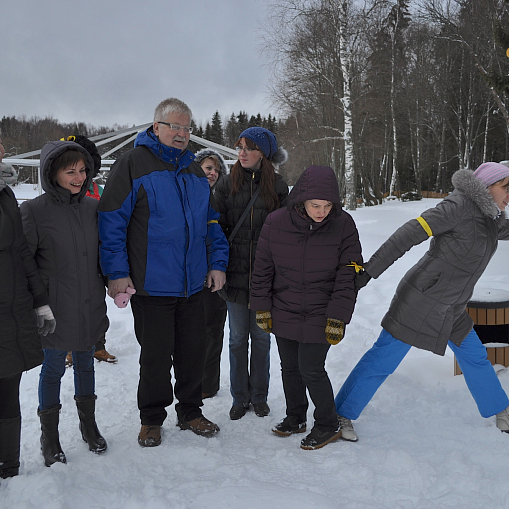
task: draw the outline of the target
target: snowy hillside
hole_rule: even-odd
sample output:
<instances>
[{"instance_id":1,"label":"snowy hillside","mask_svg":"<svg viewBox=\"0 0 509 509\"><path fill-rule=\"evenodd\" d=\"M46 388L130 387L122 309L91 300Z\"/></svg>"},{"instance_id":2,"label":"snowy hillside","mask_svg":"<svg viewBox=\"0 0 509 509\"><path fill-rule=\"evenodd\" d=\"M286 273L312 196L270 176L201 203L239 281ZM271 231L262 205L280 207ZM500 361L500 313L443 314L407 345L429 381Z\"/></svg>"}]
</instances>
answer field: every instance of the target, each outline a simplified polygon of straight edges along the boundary
<instances>
[{"instance_id":1,"label":"snowy hillside","mask_svg":"<svg viewBox=\"0 0 509 509\"><path fill-rule=\"evenodd\" d=\"M221 389L217 396L204 402L204 414L222 428L217 437L207 439L176 427L173 407L164 425L162 446L143 449L136 443L140 425L136 401L138 374L138 350L130 307L118 310L108 297L110 325L106 347L120 359L116 366L96 362L97 423L108 444L108 451L100 456L90 453L80 436L73 394L72 370L68 370L62 381L61 443L69 463L45 467L39 449L39 423L36 415L38 368L23 375L21 391L23 425L20 476L0 482L0 509L101 509L260 509L386 509L452 509L509 508L509 436L497 430L494 419L481 418L461 376L453 376L453 357L450 351L443 357L413 349L393 376L388 379L354 425L359 436L358 443L340 441L317 451L300 450L301 435L282 438L273 435L269 428L284 416L284 402L277 349L273 340L271 355L270 416L261 419L251 412L237 422L227 417L231 404L228 373L228 329L226 325L222 365ZM359 293L356 310L343 342L329 350L327 369L336 392L362 354L374 343L380 331L380 321L389 304L399 279L427 248L427 242L415 248ZM352 213L358 227L366 260L399 225L439 202L427 198L420 202L389 202L380 206L360 209ZM502 243L482 280L482 286L509 290L509 243ZM31 185L14 188L18 198L34 196ZM504 388L509 392L509 371L498 373ZM308 423L311 427L313 406L309 406Z\"/></svg>"}]
</instances>

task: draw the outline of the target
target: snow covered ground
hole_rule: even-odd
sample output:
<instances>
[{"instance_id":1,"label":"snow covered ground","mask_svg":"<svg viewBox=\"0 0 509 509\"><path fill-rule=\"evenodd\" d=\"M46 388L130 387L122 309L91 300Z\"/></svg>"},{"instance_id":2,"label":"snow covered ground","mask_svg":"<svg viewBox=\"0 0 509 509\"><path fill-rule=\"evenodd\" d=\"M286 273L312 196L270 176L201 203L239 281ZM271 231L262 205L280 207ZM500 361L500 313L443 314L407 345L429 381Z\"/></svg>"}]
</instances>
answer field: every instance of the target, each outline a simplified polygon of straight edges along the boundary
<instances>
[{"instance_id":1,"label":"snow covered ground","mask_svg":"<svg viewBox=\"0 0 509 509\"><path fill-rule=\"evenodd\" d=\"M226 325L220 393L204 403L204 414L222 428L217 437L207 439L176 427L173 407L164 425L162 446L143 449L137 443L139 420L136 402L138 374L138 351L130 308L117 309L108 297L110 324L106 347L120 359L117 365L96 363L97 422L109 446L104 455L93 455L81 439L73 396L72 369L67 371L62 383L61 442L69 463L45 467L39 449L39 425L36 413L38 368L23 375L21 400L23 421L20 476L0 482L0 509L62 508L155 509L247 509L262 508L287 509L328 508L369 509L450 509L509 508L509 485L508 478L509 436L497 430L494 418L481 418L461 376L453 376L453 357L450 351L443 357L413 349L354 424L360 438L357 443L340 441L317 451L300 450L301 435L282 438L272 435L270 427L284 416L285 406L276 344L271 352L270 416L261 419L251 412L239 421L229 421L228 329ZM359 293L356 310L343 342L331 348L326 366L336 392L363 353L374 343L380 331L380 321L389 304L399 279L427 248L428 242L415 248ZM388 202L380 206L360 209L352 213L358 227L366 260L400 224L435 205L439 200L426 199L419 202ZM502 242L480 284L499 290L509 289L509 243ZM31 185L13 188L19 198L35 195ZM509 371L503 370L498 374L505 389L509 391ZM311 404L307 420L311 428L313 408Z\"/></svg>"}]
</instances>

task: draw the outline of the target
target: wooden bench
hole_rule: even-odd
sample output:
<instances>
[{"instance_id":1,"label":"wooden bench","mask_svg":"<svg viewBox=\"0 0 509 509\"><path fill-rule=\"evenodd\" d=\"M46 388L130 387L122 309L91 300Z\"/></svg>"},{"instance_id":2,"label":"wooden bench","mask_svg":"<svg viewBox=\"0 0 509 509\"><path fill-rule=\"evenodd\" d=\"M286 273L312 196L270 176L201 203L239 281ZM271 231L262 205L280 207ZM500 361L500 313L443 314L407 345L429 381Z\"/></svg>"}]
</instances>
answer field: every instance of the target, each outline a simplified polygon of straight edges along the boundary
<instances>
[{"instance_id":1,"label":"wooden bench","mask_svg":"<svg viewBox=\"0 0 509 509\"><path fill-rule=\"evenodd\" d=\"M485 346L487 350L487 357L492 365L499 364L506 367L509 367L509 292L502 290L492 290L485 288L476 288L473 296L466 309L474 322L474 328ZM455 357L454 362L454 375L463 374Z\"/></svg>"}]
</instances>

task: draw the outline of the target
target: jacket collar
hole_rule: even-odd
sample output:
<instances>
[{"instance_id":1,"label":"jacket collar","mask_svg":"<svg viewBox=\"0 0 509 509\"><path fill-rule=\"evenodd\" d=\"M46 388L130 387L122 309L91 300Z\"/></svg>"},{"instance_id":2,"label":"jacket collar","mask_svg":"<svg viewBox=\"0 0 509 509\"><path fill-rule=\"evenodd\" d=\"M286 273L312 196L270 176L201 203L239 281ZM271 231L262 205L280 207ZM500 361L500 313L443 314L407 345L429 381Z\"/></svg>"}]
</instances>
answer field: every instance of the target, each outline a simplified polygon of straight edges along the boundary
<instances>
[{"instance_id":1,"label":"jacket collar","mask_svg":"<svg viewBox=\"0 0 509 509\"><path fill-rule=\"evenodd\" d=\"M452 181L454 188L463 193L474 202L485 216L495 219L501 216L505 217L494 201L485 184L475 177L473 171L466 169L460 169L453 174Z\"/></svg>"},{"instance_id":2,"label":"jacket collar","mask_svg":"<svg viewBox=\"0 0 509 509\"><path fill-rule=\"evenodd\" d=\"M191 164L195 157L190 150L186 149L185 151L180 150L173 147L169 147L161 143L153 131L153 127L151 126L146 130L139 133L135 141L134 146L145 146L157 157L163 161L174 165L177 170L187 168Z\"/></svg>"},{"instance_id":3,"label":"jacket collar","mask_svg":"<svg viewBox=\"0 0 509 509\"><path fill-rule=\"evenodd\" d=\"M316 222L312 220L306 212L305 207L303 203L297 203L290 208L290 212L293 224L299 229L306 230L312 230L314 231L319 229L329 222L330 218L335 215L335 211L333 209L330 213L322 222Z\"/></svg>"}]
</instances>

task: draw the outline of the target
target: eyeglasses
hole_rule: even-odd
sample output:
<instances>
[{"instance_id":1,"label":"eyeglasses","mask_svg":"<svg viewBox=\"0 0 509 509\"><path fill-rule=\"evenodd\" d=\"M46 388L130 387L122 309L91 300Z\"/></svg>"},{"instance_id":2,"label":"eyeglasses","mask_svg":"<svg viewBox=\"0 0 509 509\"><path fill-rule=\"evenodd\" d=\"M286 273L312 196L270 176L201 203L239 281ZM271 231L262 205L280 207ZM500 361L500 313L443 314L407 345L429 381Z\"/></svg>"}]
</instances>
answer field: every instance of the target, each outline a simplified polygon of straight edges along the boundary
<instances>
[{"instance_id":1,"label":"eyeglasses","mask_svg":"<svg viewBox=\"0 0 509 509\"><path fill-rule=\"evenodd\" d=\"M169 126L171 130L173 130L177 132L182 130L186 133L192 133L194 127L190 126L182 126L178 124L174 124L161 121L157 121L158 123L163 124Z\"/></svg>"},{"instance_id":2,"label":"eyeglasses","mask_svg":"<svg viewBox=\"0 0 509 509\"><path fill-rule=\"evenodd\" d=\"M254 151L259 149L256 149L250 148L246 146L247 147L236 146L238 147L234 147L239 155L243 150L246 154L249 154Z\"/></svg>"}]
</instances>

